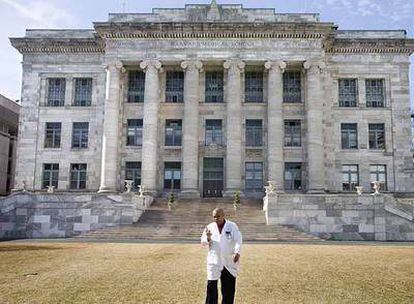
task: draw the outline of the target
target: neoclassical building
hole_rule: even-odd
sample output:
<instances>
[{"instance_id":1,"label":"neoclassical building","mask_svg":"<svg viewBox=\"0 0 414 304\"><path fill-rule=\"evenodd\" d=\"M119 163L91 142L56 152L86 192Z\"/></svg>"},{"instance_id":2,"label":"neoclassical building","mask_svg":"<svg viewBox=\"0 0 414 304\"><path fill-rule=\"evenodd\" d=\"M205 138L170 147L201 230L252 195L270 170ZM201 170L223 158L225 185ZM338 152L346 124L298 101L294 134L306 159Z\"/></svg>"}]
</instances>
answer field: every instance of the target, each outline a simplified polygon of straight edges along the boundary
<instances>
[{"instance_id":1,"label":"neoclassical building","mask_svg":"<svg viewBox=\"0 0 414 304\"><path fill-rule=\"evenodd\" d=\"M143 185L148 193L160 194L174 190L187 197L227 196L239 190L246 195L262 195L265 182L273 180L279 192L316 193L337 193L354 191L358 184L369 190L373 181L381 182L383 192L413 192L414 184L411 142L409 83L409 56L414 50L414 41L406 36L405 31L342 31L333 23L319 21L319 14L281 14L272 9L247 9L240 5L217 5L214 0L210 5L190 4L184 8L168 9L158 8L147 14L110 14L107 22L95 22L93 30L27 30L25 38L11 38L11 43L23 56L22 106L19 132L16 183L18 188L24 183L29 190L41 190L53 185L57 191L122 192L127 180L132 180L135 186Z\"/></svg>"}]
</instances>

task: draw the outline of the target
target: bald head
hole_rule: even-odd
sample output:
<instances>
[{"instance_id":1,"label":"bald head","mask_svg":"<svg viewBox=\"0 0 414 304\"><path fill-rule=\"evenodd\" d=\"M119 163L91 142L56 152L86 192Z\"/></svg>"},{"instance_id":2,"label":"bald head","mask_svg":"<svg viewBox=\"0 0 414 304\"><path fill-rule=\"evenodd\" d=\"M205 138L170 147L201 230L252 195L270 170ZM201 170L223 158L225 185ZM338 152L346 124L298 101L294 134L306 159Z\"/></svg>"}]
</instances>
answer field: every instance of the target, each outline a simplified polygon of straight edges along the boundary
<instances>
[{"instance_id":1,"label":"bald head","mask_svg":"<svg viewBox=\"0 0 414 304\"><path fill-rule=\"evenodd\" d=\"M220 208L215 208L212 213L214 220L217 224L217 225L221 226L223 225L225 220L224 215L224 210Z\"/></svg>"}]
</instances>

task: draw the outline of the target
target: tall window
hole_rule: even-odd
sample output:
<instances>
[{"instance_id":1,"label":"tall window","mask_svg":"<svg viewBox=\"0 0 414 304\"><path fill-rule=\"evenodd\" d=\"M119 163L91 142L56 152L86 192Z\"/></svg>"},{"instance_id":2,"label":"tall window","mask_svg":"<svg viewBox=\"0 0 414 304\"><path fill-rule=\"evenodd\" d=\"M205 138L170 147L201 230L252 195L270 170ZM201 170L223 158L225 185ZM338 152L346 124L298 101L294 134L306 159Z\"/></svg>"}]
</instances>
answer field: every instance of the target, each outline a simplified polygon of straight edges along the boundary
<instances>
[{"instance_id":1,"label":"tall window","mask_svg":"<svg viewBox=\"0 0 414 304\"><path fill-rule=\"evenodd\" d=\"M143 126L143 120L141 119L128 119L127 122L128 125L127 130L127 146L142 146Z\"/></svg>"},{"instance_id":2,"label":"tall window","mask_svg":"<svg viewBox=\"0 0 414 304\"><path fill-rule=\"evenodd\" d=\"M302 164L300 163L285 163L284 182L284 186L285 190L302 190L303 185L302 184Z\"/></svg>"},{"instance_id":3,"label":"tall window","mask_svg":"<svg viewBox=\"0 0 414 304\"><path fill-rule=\"evenodd\" d=\"M143 71L129 71L128 76L128 102L132 103L139 102L144 102L145 82L145 75Z\"/></svg>"},{"instance_id":4,"label":"tall window","mask_svg":"<svg viewBox=\"0 0 414 304\"><path fill-rule=\"evenodd\" d=\"M125 167L125 180L131 180L135 183L133 183L133 187L134 189L138 189L138 186L141 185L141 162L126 162Z\"/></svg>"},{"instance_id":5,"label":"tall window","mask_svg":"<svg viewBox=\"0 0 414 304\"><path fill-rule=\"evenodd\" d=\"M87 122L75 122L73 123L72 144L72 148L87 148L88 146L88 139L89 123Z\"/></svg>"},{"instance_id":6,"label":"tall window","mask_svg":"<svg viewBox=\"0 0 414 304\"><path fill-rule=\"evenodd\" d=\"M257 147L262 146L263 142L262 127L262 120L258 120L254 119L256 120L246 120L246 146L251 147Z\"/></svg>"},{"instance_id":7,"label":"tall window","mask_svg":"<svg viewBox=\"0 0 414 304\"><path fill-rule=\"evenodd\" d=\"M385 128L384 124L379 123L381 124L369 124L369 148L372 149L381 149L381 150L385 149Z\"/></svg>"},{"instance_id":8,"label":"tall window","mask_svg":"<svg viewBox=\"0 0 414 304\"><path fill-rule=\"evenodd\" d=\"M245 167L245 175L246 173L245 186L246 190L251 191L255 191L262 192L263 190L263 166L261 162L246 162Z\"/></svg>"},{"instance_id":9,"label":"tall window","mask_svg":"<svg viewBox=\"0 0 414 304\"><path fill-rule=\"evenodd\" d=\"M220 145L224 144L223 143L223 142L222 120L218 120L213 119L209 120L206 120L205 143L207 145L215 144Z\"/></svg>"},{"instance_id":10,"label":"tall window","mask_svg":"<svg viewBox=\"0 0 414 304\"><path fill-rule=\"evenodd\" d=\"M223 94L223 72L221 71L207 71L205 74L205 102L208 103L221 103L224 101Z\"/></svg>"},{"instance_id":11,"label":"tall window","mask_svg":"<svg viewBox=\"0 0 414 304\"><path fill-rule=\"evenodd\" d=\"M387 180L386 165L382 165L374 164L375 165L370 165L370 179L371 185L373 185L372 182L376 181L380 182L380 189L383 190L387 190Z\"/></svg>"},{"instance_id":12,"label":"tall window","mask_svg":"<svg viewBox=\"0 0 414 304\"><path fill-rule=\"evenodd\" d=\"M61 138L61 123L59 122L47 122L46 124L45 137L45 148L60 148Z\"/></svg>"},{"instance_id":13,"label":"tall window","mask_svg":"<svg viewBox=\"0 0 414 304\"><path fill-rule=\"evenodd\" d=\"M184 100L184 72L180 71L167 71L166 76L166 102L178 103L182 103Z\"/></svg>"},{"instance_id":14,"label":"tall window","mask_svg":"<svg viewBox=\"0 0 414 304\"><path fill-rule=\"evenodd\" d=\"M55 163L50 163L48 164L43 164L43 170L42 185L42 189L46 189L48 186L52 186L56 189L58 188L59 172L59 164Z\"/></svg>"},{"instance_id":15,"label":"tall window","mask_svg":"<svg viewBox=\"0 0 414 304\"><path fill-rule=\"evenodd\" d=\"M165 162L164 165L164 189L180 189L181 187L181 163L179 162Z\"/></svg>"},{"instance_id":16,"label":"tall window","mask_svg":"<svg viewBox=\"0 0 414 304\"><path fill-rule=\"evenodd\" d=\"M166 120L165 133L165 146L181 146L182 138L182 120Z\"/></svg>"},{"instance_id":17,"label":"tall window","mask_svg":"<svg viewBox=\"0 0 414 304\"><path fill-rule=\"evenodd\" d=\"M301 146L301 121L299 120L285 120L284 125L284 131L285 129L284 136L284 146L291 147L297 147Z\"/></svg>"},{"instance_id":18,"label":"tall window","mask_svg":"<svg viewBox=\"0 0 414 304\"><path fill-rule=\"evenodd\" d=\"M92 78L76 78L75 81L75 92L74 105L77 106L90 106L92 101Z\"/></svg>"},{"instance_id":19,"label":"tall window","mask_svg":"<svg viewBox=\"0 0 414 304\"><path fill-rule=\"evenodd\" d=\"M71 164L70 179L70 189L85 189L86 187L87 168L87 164Z\"/></svg>"},{"instance_id":20,"label":"tall window","mask_svg":"<svg viewBox=\"0 0 414 304\"><path fill-rule=\"evenodd\" d=\"M354 191L356 186L360 185L359 184L359 180L358 165L342 165L342 189L345 191Z\"/></svg>"},{"instance_id":21,"label":"tall window","mask_svg":"<svg viewBox=\"0 0 414 304\"><path fill-rule=\"evenodd\" d=\"M48 81L48 91L47 102L47 106L64 106L65 98L65 94L66 80L63 78L49 78Z\"/></svg>"},{"instance_id":22,"label":"tall window","mask_svg":"<svg viewBox=\"0 0 414 304\"><path fill-rule=\"evenodd\" d=\"M355 79L340 79L338 80L339 92L339 106L342 107L356 107L357 105L357 80Z\"/></svg>"},{"instance_id":23,"label":"tall window","mask_svg":"<svg viewBox=\"0 0 414 304\"><path fill-rule=\"evenodd\" d=\"M259 103L263 102L263 72L259 71L248 71L246 72L245 73L245 101L248 102L254 102Z\"/></svg>"},{"instance_id":24,"label":"tall window","mask_svg":"<svg viewBox=\"0 0 414 304\"><path fill-rule=\"evenodd\" d=\"M290 103L300 103L301 101L301 73L298 71L286 71L283 75L283 102Z\"/></svg>"},{"instance_id":25,"label":"tall window","mask_svg":"<svg viewBox=\"0 0 414 304\"><path fill-rule=\"evenodd\" d=\"M384 83L384 79L366 79L366 106L369 107L385 107L385 94Z\"/></svg>"},{"instance_id":26,"label":"tall window","mask_svg":"<svg viewBox=\"0 0 414 304\"><path fill-rule=\"evenodd\" d=\"M342 123L341 126L341 145L342 149L358 149L357 123Z\"/></svg>"}]
</instances>

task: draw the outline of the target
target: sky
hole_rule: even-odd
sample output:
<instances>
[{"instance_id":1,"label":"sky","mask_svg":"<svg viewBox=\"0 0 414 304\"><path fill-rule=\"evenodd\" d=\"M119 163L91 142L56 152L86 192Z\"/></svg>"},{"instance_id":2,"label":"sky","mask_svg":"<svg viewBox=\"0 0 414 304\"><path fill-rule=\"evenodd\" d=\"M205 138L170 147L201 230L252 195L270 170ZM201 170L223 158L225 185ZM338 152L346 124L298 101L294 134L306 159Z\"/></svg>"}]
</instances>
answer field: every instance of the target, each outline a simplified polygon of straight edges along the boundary
<instances>
[{"instance_id":1,"label":"sky","mask_svg":"<svg viewBox=\"0 0 414 304\"><path fill-rule=\"evenodd\" d=\"M106 21L109 13L121 13L125 7L125 12L150 12L153 7L182 7L186 4L194 3L209 4L211 0L98 0L0 0L0 94L14 100L20 99L21 83L21 65L22 57L10 44L8 37L23 37L27 28L78 28L93 29L93 21ZM408 37L414 38L414 0L408 0L272 0L263 0L259 1L249 0L217 0L218 4L242 4L247 8L263 7L268 8L275 8L277 13L296 13L300 12L315 13L320 13L321 22L334 22L342 30L362 29L366 30L371 29L403 29L407 31ZM411 57L410 83L412 108L414 111L414 53Z\"/></svg>"}]
</instances>

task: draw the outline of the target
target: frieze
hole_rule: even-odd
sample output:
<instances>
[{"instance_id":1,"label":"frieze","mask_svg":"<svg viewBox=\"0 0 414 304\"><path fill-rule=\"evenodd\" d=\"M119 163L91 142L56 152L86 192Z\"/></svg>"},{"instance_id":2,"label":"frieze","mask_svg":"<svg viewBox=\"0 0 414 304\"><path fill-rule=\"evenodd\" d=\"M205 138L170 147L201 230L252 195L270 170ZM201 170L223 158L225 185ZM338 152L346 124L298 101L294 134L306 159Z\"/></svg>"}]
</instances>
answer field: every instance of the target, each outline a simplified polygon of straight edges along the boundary
<instances>
[{"instance_id":1,"label":"frieze","mask_svg":"<svg viewBox=\"0 0 414 304\"><path fill-rule=\"evenodd\" d=\"M225 39L227 40L179 40L173 39L169 40L125 39L117 39L113 40L107 40L106 45L108 49L164 49L168 50L175 49L254 49L259 48L278 49L282 50L289 49L315 49L322 48L322 41L319 39L296 40L290 39L279 39L257 40Z\"/></svg>"}]
</instances>

